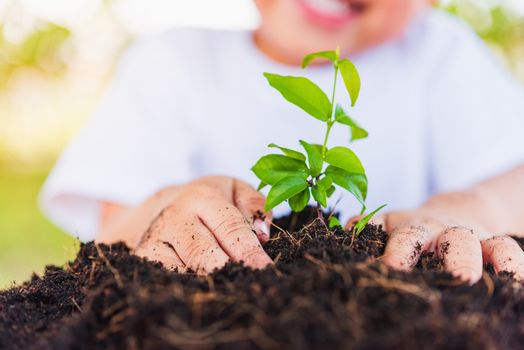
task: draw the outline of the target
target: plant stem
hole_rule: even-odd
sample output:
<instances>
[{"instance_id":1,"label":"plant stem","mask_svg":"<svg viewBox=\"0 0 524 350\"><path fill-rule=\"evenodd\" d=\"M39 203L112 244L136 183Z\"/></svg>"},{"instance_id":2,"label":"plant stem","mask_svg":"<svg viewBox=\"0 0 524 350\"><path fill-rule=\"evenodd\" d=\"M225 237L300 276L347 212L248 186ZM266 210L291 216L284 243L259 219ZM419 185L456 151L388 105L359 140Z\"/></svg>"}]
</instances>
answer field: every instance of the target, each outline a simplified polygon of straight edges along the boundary
<instances>
[{"instance_id":1,"label":"plant stem","mask_svg":"<svg viewBox=\"0 0 524 350\"><path fill-rule=\"evenodd\" d=\"M334 81L331 100L332 110L331 116L329 120L327 122L327 127L324 139L322 151L322 160L323 158L324 160L327 147L327 144L331 128L332 128L334 121L335 106L334 105L335 99L335 95L337 83L338 73L338 66L335 65L334 80Z\"/></svg>"},{"instance_id":2,"label":"plant stem","mask_svg":"<svg viewBox=\"0 0 524 350\"><path fill-rule=\"evenodd\" d=\"M331 120L333 118L334 110L335 110L334 105L335 95L337 83L338 74L338 70L339 70L338 66L335 66L334 77L334 83L332 93L331 103L332 105L332 116Z\"/></svg>"},{"instance_id":3,"label":"plant stem","mask_svg":"<svg viewBox=\"0 0 524 350\"><path fill-rule=\"evenodd\" d=\"M333 125L332 121L331 120L327 122L327 127L324 140L322 151L322 159L324 160L326 152L327 146L327 144L331 128Z\"/></svg>"},{"instance_id":4,"label":"plant stem","mask_svg":"<svg viewBox=\"0 0 524 350\"><path fill-rule=\"evenodd\" d=\"M317 211L317 215L320 220L320 221L325 223L325 221L323 215L322 209L320 203L317 202L317 208L316 206Z\"/></svg>"},{"instance_id":5,"label":"plant stem","mask_svg":"<svg viewBox=\"0 0 524 350\"><path fill-rule=\"evenodd\" d=\"M322 162L324 162L329 134L333 123L330 119L327 124L327 128L324 140L322 151ZM320 220L320 221L324 223L324 225L326 224L323 215L320 202L317 201L317 215ZM316 180L318 181L318 176ZM323 169L323 164L322 167Z\"/></svg>"},{"instance_id":6,"label":"plant stem","mask_svg":"<svg viewBox=\"0 0 524 350\"><path fill-rule=\"evenodd\" d=\"M331 115L327 123L327 127L322 148L322 161L324 161L326 153L327 148L327 144L329 137L330 132L332 127L335 122L335 112L336 110L334 105L338 74L338 66L336 63L334 66L335 69L334 74L334 81L331 99L332 110ZM321 204L317 201L317 214L319 219L325 224L325 221L323 216Z\"/></svg>"}]
</instances>

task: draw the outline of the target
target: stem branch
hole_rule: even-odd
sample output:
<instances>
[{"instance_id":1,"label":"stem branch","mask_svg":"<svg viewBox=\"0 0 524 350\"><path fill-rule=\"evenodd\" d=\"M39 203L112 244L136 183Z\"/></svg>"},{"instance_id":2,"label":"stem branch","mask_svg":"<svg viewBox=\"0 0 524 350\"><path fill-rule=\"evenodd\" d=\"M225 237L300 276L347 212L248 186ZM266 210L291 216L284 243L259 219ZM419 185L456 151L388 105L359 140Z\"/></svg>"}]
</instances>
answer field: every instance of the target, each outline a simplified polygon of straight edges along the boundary
<instances>
[{"instance_id":1,"label":"stem branch","mask_svg":"<svg viewBox=\"0 0 524 350\"><path fill-rule=\"evenodd\" d=\"M327 147L327 143L329 138L330 131L334 123L335 105L334 106L335 99L335 95L337 83L338 73L338 67L339 66L335 65L334 77L334 81L331 99L332 111L330 119L327 122L327 127L324 139L322 150L322 159L324 160L326 152Z\"/></svg>"},{"instance_id":2,"label":"stem branch","mask_svg":"<svg viewBox=\"0 0 524 350\"><path fill-rule=\"evenodd\" d=\"M334 83L332 93L331 103L332 105L332 117L333 119L334 109L335 111L334 105L335 95L337 83L338 74L338 70L339 70L338 66L335 66L334 77Z\"/></svg>"}]
</instances>

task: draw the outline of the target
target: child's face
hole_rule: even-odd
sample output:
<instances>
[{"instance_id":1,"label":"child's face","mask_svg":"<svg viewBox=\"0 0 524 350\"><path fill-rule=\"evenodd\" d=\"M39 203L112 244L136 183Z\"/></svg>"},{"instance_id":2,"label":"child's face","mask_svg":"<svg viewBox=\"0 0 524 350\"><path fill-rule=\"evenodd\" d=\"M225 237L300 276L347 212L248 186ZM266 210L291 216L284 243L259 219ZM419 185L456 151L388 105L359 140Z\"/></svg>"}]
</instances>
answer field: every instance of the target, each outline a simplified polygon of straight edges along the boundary
<instances>
[{"instance_id":1,"label":"child's face","mask_svg":"<svg viewBox=\"0 0 524 350\"><path fill-rule=\"evenodd\" d=\"M267 41L281 51L295 52L299 55L315 51L333 49L338 46L346 53L359 51L392 39L400 35L406 26L415 15L432 0L255 0L261 14L262 22L259 33Z\"/></svg>"}]
</instances>

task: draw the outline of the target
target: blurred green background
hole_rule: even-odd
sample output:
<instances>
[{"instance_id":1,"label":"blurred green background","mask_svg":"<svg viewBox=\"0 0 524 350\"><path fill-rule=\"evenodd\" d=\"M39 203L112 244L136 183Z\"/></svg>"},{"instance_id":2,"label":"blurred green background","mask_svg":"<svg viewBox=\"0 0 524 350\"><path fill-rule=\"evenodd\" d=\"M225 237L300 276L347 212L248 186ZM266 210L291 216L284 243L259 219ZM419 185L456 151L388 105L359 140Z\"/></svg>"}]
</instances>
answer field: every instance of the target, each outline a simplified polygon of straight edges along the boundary
<instances>
[{"instance_id":1,"label":"blurred green background","mask_svg":"<svg viewBox=\"0 0 524 350\"><path fill-rule=\"evenodd\" d=\"M93 110L121 52L137 36L157 33L174 26L188 25L222 28L253 28L257 22L256 12L251 2L243 0L147 0L0 0L0 289L22 281L34 272L41 273L46 264L63 264L74 255L78 247L78 242L49 223L39 212L37 202L38 192L60 151ZM508 68L524 81L524 0L445 0L437 5L466 20L493 49Z\"/></svg>"}]
</instances>

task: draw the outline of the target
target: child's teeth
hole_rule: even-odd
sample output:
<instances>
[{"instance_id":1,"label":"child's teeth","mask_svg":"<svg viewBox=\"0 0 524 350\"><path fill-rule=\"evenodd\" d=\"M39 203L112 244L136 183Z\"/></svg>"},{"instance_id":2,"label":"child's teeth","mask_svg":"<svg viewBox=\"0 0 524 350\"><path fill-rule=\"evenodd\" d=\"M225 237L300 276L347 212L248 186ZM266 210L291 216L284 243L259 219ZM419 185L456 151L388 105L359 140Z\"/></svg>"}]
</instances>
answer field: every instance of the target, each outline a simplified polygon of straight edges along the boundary
<instances>
[{"instance_id":1,"label":"child's teeth","mask_svg":"<svg viewBox=\"0 0 524 350\"><path fill-rule=\"evenodd\" d=\"M339 15L348 12L348 7L346 2L338 0L305 0L308 5L312 8L316 10L321 11L325 13Z\"/></svg>"}]
</instances>

